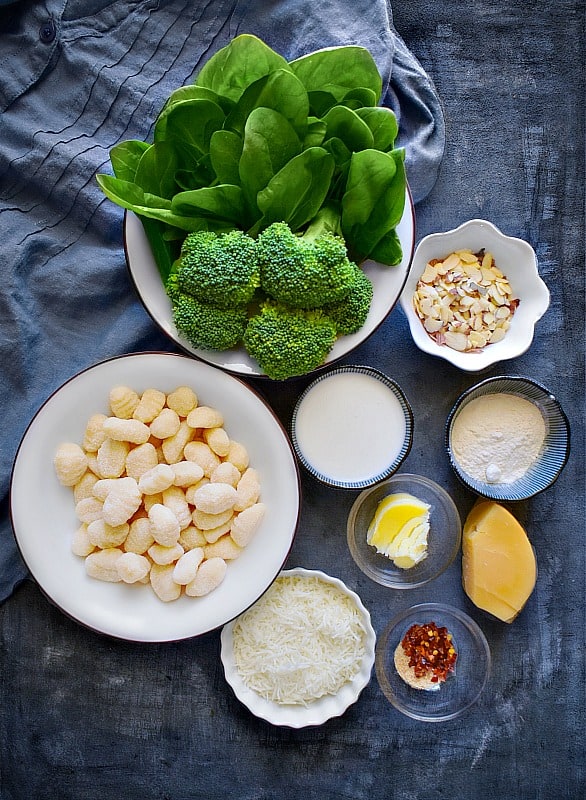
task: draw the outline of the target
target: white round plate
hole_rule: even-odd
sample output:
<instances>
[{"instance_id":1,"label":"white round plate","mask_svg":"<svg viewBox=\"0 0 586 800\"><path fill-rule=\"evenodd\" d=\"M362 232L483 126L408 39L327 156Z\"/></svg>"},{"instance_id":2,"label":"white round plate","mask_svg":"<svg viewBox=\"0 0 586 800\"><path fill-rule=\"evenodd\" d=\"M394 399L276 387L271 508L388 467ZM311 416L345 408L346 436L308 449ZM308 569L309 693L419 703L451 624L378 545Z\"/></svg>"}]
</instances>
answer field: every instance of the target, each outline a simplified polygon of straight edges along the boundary
<instances>
[{"instance_id":1,"label":"white round plate","mask_svg":"<svg viewBox=\"0 0 586 800\"><path fill-rule=\"evenodd\" d=\"M375 657L376 635L372 626L369 613L356 593L351 590L340 580L317 570L310 570L299 567L279 573L284 576L298 575L318 578L337 587L352 599L360 613L366 634L365 651L359 671L353 679L342 686L336 695L327 695L307 705L280 704L264 698L249 688L241 678L235 662L233 648L233 629L237 619L224 626L221 635L221 657L227 681L232 688L236 696L254 715L275 725L296 728L319 725L334 717L340 716L355 702L370 680Z\"/></svg>"},{"instance_id":2,"label":"white round plate","mask_svg":"<svg viewBox=\"0 0 586 800\"><path fill-rule=\"evenodd\" d=\"M140 299L148 312L160 329L185 351L209 363L229 371L245 375L258 376L264 375L257 364L242 347L221 351L207 350L193 347L185 338L178 334L172 319L172 309L140 219L132 212L126 212L124 224L124 244L128 268ZM408 276L414 249L415 233L415 221L413 203L408 189L403 216L396 230L402 245L403 259L397 266L387 266L371 261L364 262L363 269L373 283L374 293L368 317L364 325L357 333L340 337L335 343L323 365L329 364L346 355L372 334L388 315L398 301Z\"/></svg>"},{"instance_id":3,"label":"white round plate","mask_svg":"<svg viewBox=\"0 0 586 800\"><path fill-rule=\"evenodd\" d=\"M17 453L11 480L10 511L17 543L29 570L49 599L69 616L96 631L127 640L149 642L171 641L194 637L222 626L254 603L277 576L288 555L298 523L300 501L299 472L287 434L269 406L241 380L191 358L168 353L140 353L107 360L89 368L69 380L45 402L28 427ZM229 563L225 581L214 591L203 598L182 597L168 604L159 600L149 586L102 582L87 576L83 560L71 552L72 535L79 525L76 518L72 490L59 484L53 466L54 452L63 441L81 442L88 418L95 412L108 413L109 390L116 385L126 385L140 392L152 387L168 393L180 385L192 386L201 404L215 406L224 414L225 428L231 438L247 446L251 464L259 473L266 514L256 535L238 559Z\"/></svg>"}]
</instances>

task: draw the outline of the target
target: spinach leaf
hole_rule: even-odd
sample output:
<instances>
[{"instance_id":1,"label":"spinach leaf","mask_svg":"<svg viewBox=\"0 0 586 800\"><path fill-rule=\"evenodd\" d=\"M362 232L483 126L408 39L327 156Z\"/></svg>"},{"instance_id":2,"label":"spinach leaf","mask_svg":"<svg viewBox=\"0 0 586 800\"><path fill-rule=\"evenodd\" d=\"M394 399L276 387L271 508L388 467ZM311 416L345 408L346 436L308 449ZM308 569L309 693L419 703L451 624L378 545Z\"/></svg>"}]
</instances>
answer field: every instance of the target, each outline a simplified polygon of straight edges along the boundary
<instances>
[{"instance_id":1,"label":"spinach leaf","mask_svg":"<svg viewBox=\"0 0 586 800\"><path fill-rule=\"evenodd\" d=\"M405 193L404 150L397 150L389 154L374 150L364 150L352 155L345 192L342 199L342 233L354 257L360 261L369 257L383 237L398 225L404 209Z\"/></svg>"},{"instance_id":2,"label":"spinach leaf","mask_svg":"<svg viewBox=\"0 0 586 800\"><path fill-rule=\"evenodd\" d=\"M178 103L172 106L167 116L165 141L172 142L178 152L182 155L184 162L183 166L189 169L191 160L197 160L209 152L209 145L212 134L222 128L225 118L225 114L218 104L206 99L195 99Z\"/></svg>"},{"instance_id":3,"label":"spinach leaf","mask_svg":"<svg viewBox=\"0 0 586 800\"><path fill-rule=\"evenodd\" d=\"M323 91L316 90L312 91L308 91L308 97L310 105L310 113L319 118L323 117L331 108L337 104L336 98L333 94Z\"/></svg>"},{"instance_id":4,"label":"spinach leaf","mask_svg":"<svg viewBox=\"0 0 586 800\"><path fill-rule=\"evenodd\" d=\"M312 116L308 116L307 121L307 130L302 143L303 150L313 146L320 146L323 142L327 129L326 123L320 119Z\"/></svg>"},{"instance_id":5,"label":"spinach leaf","mask_svg":"<svg viewBox=\"0 0 586 800\"><path fill-rule=\"evenodd\" d=\"M239 167L240 180L253 213L256 208L256 199L259 192L264 189L278 172L301 151L301 143L294 129L279 112L266 108L258 108L253 110L247 121L244 133L244 142Z\"/></svg>"},{"instance_id":6,"label":"spinach leaf","mask_svg":"<svg viewBox=\"0 0 586 800\"><path fill-rule=\"evenodd\" d=\"M334 156L335 163L337 168L341 170L347 170L352 154L351 150L347 146L339 137L332 137L324 142L323 147Z\"/></svg>"},{"instance_id":7,"label":"spinach leaf","mask_svg":"<svg viewBox=\"0 0 586 800\"><path fill-rule=\"evenodd\" d=\"M167 120L170 112L173 107L179 103L191 100L208 100L220 106L226 115L230 112L234 104L211 90L191 84L174 90L166 101L156 120L154 130L154 141L166 139Z\"/></svg>"},{"instance_id":8,"label":"spinach leaf","mask_svg":"<svg viewBox=\"0 0 586 800\"><path fill-rule=\"evenodd\" d=\"M217 130L212 135L210 139L210 150L209 154L212 167L219 183L236 184L240 184L239 169L239 164L243 148L243 140L241 136L229 130Z\"/></svg>"},{"instance_id":9,"label":"spinach leaf","mask_svg":"<svg viewBox=\"0 0 586 800\"><path fill-rule=\"evenodd\" d=\"M387 152L393 148L398 132L398 124L397 119L394 113L391 109L384 107L375 107L373 108L361 108L356 111L357 115L367 124L373 135L375 149Z\"/></svg>"},{"instance_id":10,"label":"spinach leaf","mask_svg":"<svg viewBox=\"0 0 586 800\"><path fill-rule=\"evenodd\" d=\"M393 202L389 204L389 230L394 229L400 222L404 212L407 183L405 168L405 148L393 149L389 154L394 161L396 166L396 171L394 177L390 180L389 187L389 194Z\"/></svg>"},{"instance_id":11,"label":"spinach leaf","mask_svg":"<svg viewBox=\"0 0 586 800\"><path fill-rule=\"evenodd\" d=\"M401 262L403 255L402 246L397 232L393 229L384 235L371 252L369 258L382 264L392 266Z\"/></svg>"},{"instance_id":12,"label":"spinach leaf","mask_svg":"<svg viewBox=\"0 0 586 800\"><path fill-rule=\"evenodd\" d=\"M139 207L167 210L171 210L171 200L153 194L143 190L137 183L120 179L106 174L96 176L99 185L106 195L122 206L131 210L135 210Z\"/></svg>"},{"instance_id":13,"label":"spinach leaf","mask_svg":"<svg viewBox=\"0 0 586 800\"><path fill-rule=\"evenodd\" d=\"M166 198L171 198L177 190L175 176L178 166L177 155L173 147L166 142L159 142L151 145L143 154L137 166L134 182L146 192Z\"/></svg>"},{"instance_id":14,"label":"spinach leaf","mask_svg":"<svg viewBox=\"0 0 586 800\"><path fill-rule=\"evenodd\" d=\"M165 238L164 235L167 225L157 220L150 219L143 216L140 218L146 235L156 264L163 283L166 283L172 267L173 262L177 255L175 246ZM183 239L185 236L185 232L183 232Z\"/></svg>"},{"instance_id":15,"label":"spinach leaf","mask_svg":"<svg viewBox=\"0 0 586 800\"><path fill-rule=\"evenodd\" d=\"M339 103L350 89L365 88L372 90L377 100L382 96L382 80L373 57L367 49L353 45L327 48L308 54L290 62L289 66L305 86L308 92L319 91L330 92Z\"/></svg>"},{"instance_id":16,"label":"spinach leaf","mask_svg":"<svg viewBox=\"0 0 586 800\"><path fill-rule=\"evenodd\" d=\"M220 184L212 187L206 187L190 191L181 192L175 195L172 201L171 206L173 213L181 217L211 217L217 220L228 221L234 223L234 227L240 227L244 214L242 190L240 186L225 184Z\"/></svg>"},{"instance_id":17,"label":"spinach leaf","mask_svg":"<svg viewBox=\"0 0 586 800\"><path fill-rule=\"evenodd\" d=\"M210 89L220 95L234 101L238 101L245 89L255 81L277 69L289 69L288 62L257 37L249 34L242 34L234 39L225 47L214 54L201 69L196 78L196 85Z\"/></svg>"},{"instance_id":18,"label":"spinach leaf","mask_svg":"<svg viewBox=\"0 0 586 800\"><path fill-rule=\"evenodd\" d=\"M340 102L340 105L346 106L354 110L365 107L376 107L378 98L373 90L365 87L357 87L347 92Z\"/></svg>"},{"instance_id":19,"label":"spinach leaf","mask_svg":"<svg viewBox=\"0 0 586 800\"><path fill-rule=\"evenodd\" d=\"M111 148L110 153L110 158L115 177L123 180L130 181L134 180L139 162L145 152L150 146L148 143L137 140L128 140L118 144Z\"/></svg>"},{"instance_id":20,"label":"spinach leaf","mask_svg":"<svg viewBox=\"0 0 586 800\"><path fill-rule=\"evenodd\" d=\"M179 188L183 190L192 190L211 185L215 182L215 174L212 167L209 153L202 157L194 164L192 169L178 169L175 175L176 182Z\"/></svg>"},{"instance_id":21,"label":"spinach leaf","mask_svg":"<svg viewBox=\"0 0 586 800\"><path fill-rule=\"evenodd\" d=\"M326 138L336 137L343 141L352 152L368 149L373 147L373 135L368 125L360 118L356 112L344 106L335 106L323 117L327 127Z\"/></svg>"},{"instance_id":22,"label":"spinach leaf","mask_svg":"<svg viewBox=\"0 0 586 800\"><path fill-rule=\"evenodd\" d=\"M307 93L303 85L295 75L287 70L279 69L256 81L246 89L233 110L228 116L226 122L226 127L239 133L243 131L247 120L253 110L260 107L272 109L281 113L299 133L304 133L307 127L307 119L309 112L309 102Z\"/></svg>"},{"instance_id":23,"label":"spinach leaf","mask_svg":"<svg viewBox=\"0 0 586 800\"><path fill-rule=\"evenodd\" d=\"M295 156L278 171L264 189L257 194L257 205L263 215L262 222L264 227L276 221L286 221L294 232L298 230L316 215L327 195L334 169L334 160L331 154L321 147L311 147Z\"/></svg>"},{"instance_id":24,"label":"spinach leaf","mask_svg":"<svg viewBox=\"0 0 586 800\"><path fill-rule=\"evenodd\" d=\"M347 91L343 96L338 97L331 92L320 90L316 90L308 91L311 112L317 116L322 117L332 108L339 105L345 106L354 110L367 106L376 106L377 98L373 90L365 87L357 87ZM344 89L340 89L341 94Z\"/></svg>"},{"instance_id":25,"label":"spinach leaf","mask_svg":"<svg viewBox=\"0 0 586 800\"><path fill-rule=\"evenodd\" d=\"M108 175L96 175L97 182L106 196L118 205L132 211L141 216L157 220L172 226L188 231L204 229L200 220L189 216L182 216L173 212L171 208L171 200L143 191L137 184L119 179Z\"/></svg>"}]
</instances>

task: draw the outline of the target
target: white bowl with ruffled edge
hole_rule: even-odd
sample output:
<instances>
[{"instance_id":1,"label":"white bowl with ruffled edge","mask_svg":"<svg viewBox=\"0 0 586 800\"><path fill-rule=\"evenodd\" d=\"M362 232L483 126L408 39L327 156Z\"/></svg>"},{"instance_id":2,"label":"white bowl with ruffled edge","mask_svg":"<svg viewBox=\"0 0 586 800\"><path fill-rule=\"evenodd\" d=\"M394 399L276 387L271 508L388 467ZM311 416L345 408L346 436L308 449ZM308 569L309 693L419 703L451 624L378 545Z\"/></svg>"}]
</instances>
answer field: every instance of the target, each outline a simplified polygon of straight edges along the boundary
<instances>
[{"instance_id":1,"label":"white bowl with ruffled edge","mask_svg":"<svg viewBox=\"0 0 586 800\"><path fill-rule=\"evenodd\" d=\"M227 683L231 686L237 699L256 716L276 726L295 728L320 725L332 718L341 716L349 707L357 701L361 693L370 681L375 658L376 635L371 623L370 615L359 596L339 579L326 574L321 571L298 567L282 571L278 577L283 578L295 577L306 582L305 592L310 592L313 582L329 585L340 592L342 597L347 598L355 610L364 634L363 653L357 669L352 678L343 683L335 694L325 694L310 702L300 703L281 703L263 696L252 689L244 679L238 668L234 651L234 630L240 618L229 623L223 627L221 635L221 659Z\"/></svg>"},{"instance_id":2,"label":"white bowl with ruffled edge","mask_svg":"<svg viewBox=\"0 0 586 800\"><path fill-rule=\"evenodd\" d=\"M401 295L400 304L407 317L414 342L424 352L445 359L460 369L471 372L484 370L496 363L520 356L530 347L534 337L535 326L549 307L550 295L548 288L539 274L536 253L529 243L521 239L503 234L493 223L480 219L473 219L452 230L429 234L420 241L415 251L410 272ZM514 296L519 302L511 320L510 327L501 341L486 345L483 349L475 351L459 351L436 341L426 330L413 305L413 297L419 280L430 260L443 259L452 253L466 248L475 253L483 249L493 255L495 264L508 280Z\"/></svg>"}]
</instances>

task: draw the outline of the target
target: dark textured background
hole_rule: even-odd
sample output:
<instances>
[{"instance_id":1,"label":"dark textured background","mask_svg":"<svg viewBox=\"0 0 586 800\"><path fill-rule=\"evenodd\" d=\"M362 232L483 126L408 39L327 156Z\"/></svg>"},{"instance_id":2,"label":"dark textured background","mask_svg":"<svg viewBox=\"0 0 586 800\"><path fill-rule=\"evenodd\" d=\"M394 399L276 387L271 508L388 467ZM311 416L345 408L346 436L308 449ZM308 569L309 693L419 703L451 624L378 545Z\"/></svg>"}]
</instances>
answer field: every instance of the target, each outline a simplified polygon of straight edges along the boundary
<instances>
[{"instance_id":1,"label":"dark textured background","mask_svg":"<svg viewBox=\"0 0 586 800\"><path fill-rule=\"evenodd\" d=\"M438 184L417 210L417 238L476 217L488 218L506 233L529 239L537 251L541 273L551 291L552 304L525 356L489 370L487 374L526 374L546 384L558 397L572 422L572 457L558 482L544 494L513 509L534 543L539 567L537 587L521 616L510 627L489 619L473 608L461 590L459 562L431 586L403 595L369 582L353 564L345 543L345 520L355 494L325 489L304 476L302 522L287 565L321 568L343 579L363 597L379 634L394 611L417 601L443 600L468 611L482 626L493 652L493 673L481 701L457 722L430 726L406 719L389 707L374 678L347 714L318 728L297 731L275 728L253 717L225 684L219 660L219 633L176 644L146 646L103 638L75 624L50 605L33 583L26 581L0 609L0 799L5 800L52 798L58 800L232 798L262 800L303 797L307 800L468 800L576 800L584 796L584 634L585 630L584 455L584 13L583 2L457 1L425 2L394 5L395 26L433 78L446 110L447 148ZM415 350L398 307L373 337L346 361L373 364L398 380L410 398L416 416L414 447L402 469L427 475L448 488L464 517L475 499L455 482L442 448L443 423L455 397L477 379ZM303 380L284 389L258 384L286 424Z\"/></svg>"}]
</instances>

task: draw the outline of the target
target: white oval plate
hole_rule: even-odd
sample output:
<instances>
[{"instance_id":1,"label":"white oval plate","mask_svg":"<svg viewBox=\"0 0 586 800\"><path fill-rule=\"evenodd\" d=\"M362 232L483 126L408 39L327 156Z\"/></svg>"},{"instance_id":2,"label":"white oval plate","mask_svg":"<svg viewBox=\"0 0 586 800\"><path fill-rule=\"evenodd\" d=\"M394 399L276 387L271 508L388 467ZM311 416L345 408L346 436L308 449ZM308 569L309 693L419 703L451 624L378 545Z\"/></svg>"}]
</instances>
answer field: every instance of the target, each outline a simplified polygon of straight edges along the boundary
<instances>
[{"instance_id":1,"label":"white oval plate","mask_svg":"<svg viewBox=\"0 0 586 800\"><path fill-rule=\"evenodd\" d=\"M243 347L222 351L217 351L195 348L183 337L177 333L172 317L172 309L140 219L132 212L126 212L124 224L124 245L129 271L140 299L149 314L162 331L185 351L209 363L229 371L245 375L258 376L264 375L255 361L249 357ZM329 364L349 353L373 333L393 309L400 296L408 276L414 249L415 233L415 222L413 202L407 189L404 215L396 229L402 246L403 260L397 265L390 267L371 261L365 262L363 266L365 272L373 283L374 293L370 311L364 326L355 334L339 337L323 365Z\"/></svg>"},{"instance_id":2,"label":"white oval plate","mask_svg":"<svg viewBox=\"0 0 586 800\"><path fill-rule=\"evenodd\" d=\"M269 406L241 380L191 358L167 353L139 353L101 362L70 379L46 401L29 425L18 450L11 479L10 510L17 543L30 572L52 602L75 620L98 632L133 641L160 642L193 637L218 628L253 604L273 581L288 556L298 523L300 501L299 472L287 434ZM107 583L87 577L83 560L71 552L71 538L77 526L72 490L59 484L52 463L57 446L64 441L81 442L88 418L95 412L108 413L108 392L115 385L127 385L140 392L150 387L169 392L180 385L192 386L202 404L215 406L223 413L227 434L247 447L251 465L259 471L266 514L254 538L237 560L229 563L225 581L207 597L191 598L184 595L178 600L167 604L159 600L149 586Z\"/></svg>"},{"instance_id":3,"label":"white oval plate","mask_svg":"<svg viewBox=\"0 0 586 800\"><path fill-rule=\"evenodd\" d=\"M298 575L318 578L337 587L352 599L360 613L366 634L365 651L360 670L352 680L343 685L336 695L325 696L305 706L301 705L281 704L265 699L249 688L243 681L236 666L233 650L233 629L237 619L224 626L221 635L221 657L226 679L240 702L244 705L256 716L276 725L297 728L319 725L331 718L341 716L349 706L356 702L360 694L370 681L375 657L376 636L370 620L370 615L357 594L351 590L340 580L317 570L310 570L300 567L283 571L281 575Z\"/></svg>"}]
</instances>

